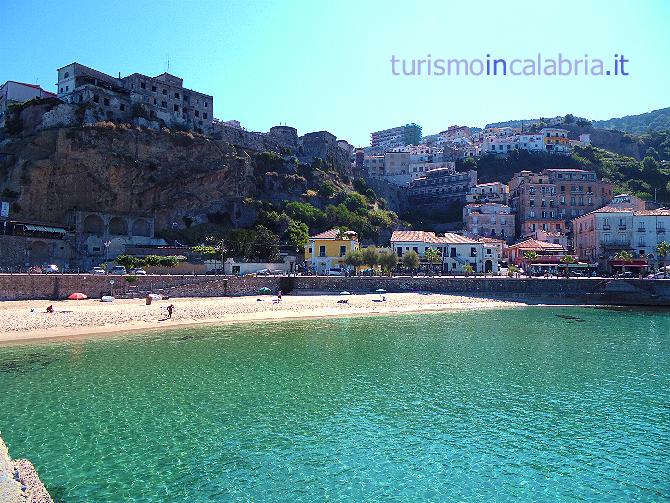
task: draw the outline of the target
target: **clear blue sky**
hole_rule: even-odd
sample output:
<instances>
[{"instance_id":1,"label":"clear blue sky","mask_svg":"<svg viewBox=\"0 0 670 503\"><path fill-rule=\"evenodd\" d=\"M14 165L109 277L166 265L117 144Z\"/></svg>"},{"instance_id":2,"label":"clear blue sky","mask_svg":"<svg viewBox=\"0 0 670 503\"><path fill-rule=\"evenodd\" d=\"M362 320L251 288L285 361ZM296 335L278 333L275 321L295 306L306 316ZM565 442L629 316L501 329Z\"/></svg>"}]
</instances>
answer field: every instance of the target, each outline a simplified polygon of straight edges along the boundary
<instances>
[{"instance_id":1,"label":"clear blue sky","mask_svg":"<svg viewBox=\"0 0 670 503\"><path fill-rule=\"evenodd\" d=\"M113 75L137 72L152 75L163 73L169 56L170 72L183 77L186 87L215 95L215 116L221 119L239 119L247 129L264 131L281 122L297 127L300 133L325 129L360 146L369 143L369 132L413 121L423 126L424 134L435 133L453 124L479 126L500 120L562 115L569 112L597 120L670 107L670 1L614 1L502 2L494 1L460 2L352 1L124 1L101 2L62 0L57 2L0 0L0 80L35 81L54 92L57 67L76 61ZM534 57L540 51L548 58L560 52L572 58L584 56L607 58L621 52L630 60L628 77L393 77L390 68L389 57L422 58L429 53L435 58L482 58L488 53L497 57Z\"/></svg>"}]
</instances>

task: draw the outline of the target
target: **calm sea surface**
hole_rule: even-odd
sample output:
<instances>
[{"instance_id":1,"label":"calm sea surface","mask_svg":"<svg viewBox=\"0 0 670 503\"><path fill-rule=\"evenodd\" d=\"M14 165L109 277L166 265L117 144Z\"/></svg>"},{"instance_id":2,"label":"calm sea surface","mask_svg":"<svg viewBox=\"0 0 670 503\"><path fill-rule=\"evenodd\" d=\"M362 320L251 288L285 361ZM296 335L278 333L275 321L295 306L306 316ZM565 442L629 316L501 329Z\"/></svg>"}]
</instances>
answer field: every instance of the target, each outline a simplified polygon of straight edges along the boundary
<instances>
[{"instance_id":1,"label":"calm sea surface","mask_svg":"<svg viewBox=\"0 0 670 503\"><path fill-rule=\"evenodd\" d=\"M190 329L125 337L24 346L0 346L0 430L14 458L28 457L57 501L78 502L127 501L510 501L660 501L670 499L670 313L539 307L505 310L279 322Z\"/></svg>"}]
</instances>

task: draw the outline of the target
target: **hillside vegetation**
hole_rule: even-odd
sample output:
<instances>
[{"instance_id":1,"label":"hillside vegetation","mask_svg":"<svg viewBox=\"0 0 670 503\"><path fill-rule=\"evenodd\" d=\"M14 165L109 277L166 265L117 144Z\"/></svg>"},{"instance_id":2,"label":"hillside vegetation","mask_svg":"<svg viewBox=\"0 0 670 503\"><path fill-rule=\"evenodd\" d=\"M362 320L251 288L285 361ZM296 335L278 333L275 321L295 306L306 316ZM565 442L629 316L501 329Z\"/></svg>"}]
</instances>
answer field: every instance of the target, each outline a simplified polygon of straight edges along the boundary
<instances>
[{"instance_id":1,"label":"hillside vegetation","mask_svg":"<svg viewBox=\"0 0 670 503\"><path fill-rule=\"evenodd\" d=\"M593 126L598 128L619 130L624 132L633 133L644 133L656 131L661 131L670 129L670 107L636 115L631 115L618 118L612 118L607 120L593 121Z\"/></svg>"}]
</instances>

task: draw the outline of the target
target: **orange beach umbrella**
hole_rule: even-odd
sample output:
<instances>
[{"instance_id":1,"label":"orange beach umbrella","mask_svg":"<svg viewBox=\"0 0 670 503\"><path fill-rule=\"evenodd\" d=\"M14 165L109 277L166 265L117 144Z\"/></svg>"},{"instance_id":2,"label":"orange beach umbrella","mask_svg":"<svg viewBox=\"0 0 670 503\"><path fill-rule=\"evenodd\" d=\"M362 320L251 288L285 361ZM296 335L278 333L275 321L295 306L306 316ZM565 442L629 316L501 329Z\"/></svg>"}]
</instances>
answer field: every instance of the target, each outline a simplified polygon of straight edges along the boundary
<instances>
[{"instance_id":1,"label":"orange beach umbrella","mask_svg":"<svg viewBox=\"0 0 670 503\"><path fill-rule=\"evenodd\" d=\"M68 297L68 299L73 300L81 300L89 298L83 293L79 292L77 292L70 294Z\"/></svg>"}]
</instances>

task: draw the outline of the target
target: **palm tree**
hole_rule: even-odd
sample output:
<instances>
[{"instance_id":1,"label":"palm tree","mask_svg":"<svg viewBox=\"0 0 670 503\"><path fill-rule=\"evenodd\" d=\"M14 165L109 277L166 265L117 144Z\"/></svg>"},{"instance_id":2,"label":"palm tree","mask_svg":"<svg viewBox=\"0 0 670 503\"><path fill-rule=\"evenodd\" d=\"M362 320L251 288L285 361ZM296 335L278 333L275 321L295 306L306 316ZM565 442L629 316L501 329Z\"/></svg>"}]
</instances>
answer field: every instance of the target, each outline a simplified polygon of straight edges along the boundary
<instances>
[{"instance_id":1,"label":"palm tree","mask_svg":"<svg viewBox=\"0 0 670 503\"><path fill-rule=\"evenodd\" d=\"M433 271L433 265L440 262L442 258L441 253L437 249L431 248L427 248L424 253L424 258L429 262L430 266L431 274Z\"/></svg>"},{"instance_id":2,"label":"palm tree","mask_svg":"<svg viewBox=\"0 0 670 503\"><path fill-rule=\"evenodd\" d=\"M474 272L474 269L472 265L468 264L466 264L463 269L464 269L465 274L466 278L470 274Z\"/></svg>"},{"instance_id":3,"label":"palm tree","mask_svg":"<svg viewBox=\"0 0 670 503\"><path fill-rule=\"evenodd\" d=\"M670 243L663 241L657 245L656 249L659 256L659 262L662 264L664 276L662 277L667 278L667 271L665 267L665 259L669 252L670 254Z\"/></svg>"},{"instance_id":4,"label":"palm tree","mask_svg":"<svg viewBox=\"0 0 670 503\"><path fill-rule=\"evenodd\" d=\"M537 252L533 251L526 251L524 254L524 258L529 261L537 260L538 256Z\"/></svg>"},{"instance_id":5,"label":"palm tree","mask_svg":"<svg viewBox=\"0 0 670 503\"><path fill-rule=\"evenodd\" d=\"M633 254L625 250L621 250L615 255L614 259L623 262L622 269L622 274L626 272L625 269L625 263L630 263L633 259Z\"/></svg>"},{"instance_id":6,"label":"palm tree","mask_svg":"<svg viewBox=\"0 0 670 503\"><path fill-rule=\"evenodd\" d=\"M566 255L562 257L561 257L560 261L565 264L565 273L567 278L569 278L569 264L572 264L577 262L577 260L571 255Z\"/></svg>"},{"instance_id":7,"label":"palm tree","mask_svg":"<svg viewBox=\"0 0 670 503\"><path fill-rule=\"evenodd\" d=\"M514 276L514 274L518 272L519 270L519 269L516 265L512 264L510 264L508 268L508 275L510 278Z\"/></svg>"}]
</instances>

